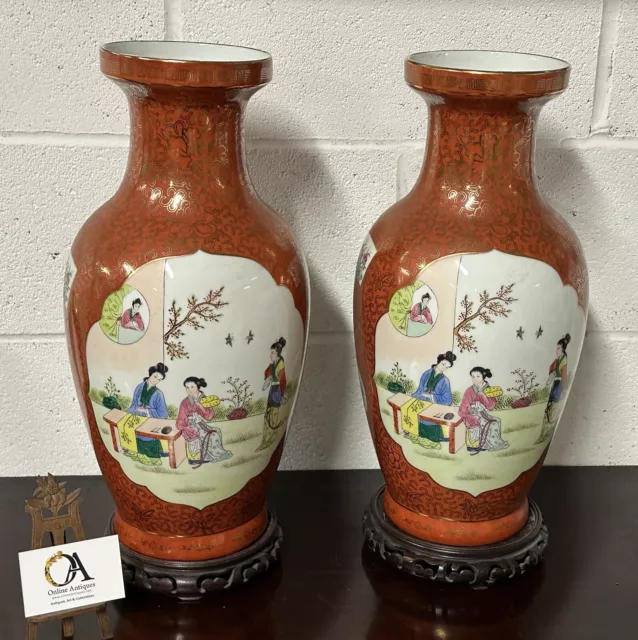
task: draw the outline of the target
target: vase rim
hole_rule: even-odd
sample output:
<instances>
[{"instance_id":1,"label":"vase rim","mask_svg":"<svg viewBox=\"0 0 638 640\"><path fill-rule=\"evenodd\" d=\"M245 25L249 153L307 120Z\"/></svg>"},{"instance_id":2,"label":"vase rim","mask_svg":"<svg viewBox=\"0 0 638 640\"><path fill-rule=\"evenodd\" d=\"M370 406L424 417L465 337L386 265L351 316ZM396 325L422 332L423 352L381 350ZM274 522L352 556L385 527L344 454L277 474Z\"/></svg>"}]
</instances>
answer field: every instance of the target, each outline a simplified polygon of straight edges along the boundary
<instances>
[{"instance_id":1,"label":"vase rim","mask_svg":"<svg viewBox=\"0 0 638 640\"><path fill-rule=\"evenodd\" d=\"M516 52L485 50L440 50L414 53L408 56L405 61L405 74L407 83L419 90L436 94L459 94L500 97L536 97L561 92L567 87L571 67L569 63L559 58L537 54Z\"/></svg>"},{"instance_id":2,"label":"vase rim","mask_svg":"<svg viewBox=\"0 0 638 640\"><path fill-rule=\"evenodd\" d=\"M264 84L272 79L272 58L269 52L254 48L235 45L180 41L139 40L112 42L102 45L100 52L101 69L104 74L114 79L151 84L202 87L249 87Z\"/></svg>"},{"instance_id":3,"label":"vase rim","mask_svg":"<svg viewBox=\"0 0 638 640\"><path fill-rule=\"evenodd\" d=\"M407 57L409 61L417 65L452 71L459 71L479 73L515 73L533 74L569 69L571 64L559 58L538 54L492 50L438 50L414 53ZM443 64L446 60L448 64Z\"/></svg>"}]
</instances>

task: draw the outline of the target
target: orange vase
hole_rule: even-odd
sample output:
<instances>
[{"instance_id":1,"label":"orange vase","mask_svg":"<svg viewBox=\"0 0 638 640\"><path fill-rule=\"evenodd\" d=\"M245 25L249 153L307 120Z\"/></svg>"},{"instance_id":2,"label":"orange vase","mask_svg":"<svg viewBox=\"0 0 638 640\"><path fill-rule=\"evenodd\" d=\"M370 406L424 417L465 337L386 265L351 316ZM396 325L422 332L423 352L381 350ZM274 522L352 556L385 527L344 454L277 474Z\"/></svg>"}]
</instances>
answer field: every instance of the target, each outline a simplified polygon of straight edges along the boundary
<instances>
[{"instance_id":1,"label":"orange vase","mask_svg":"<svg viewBox=\"0 0 638 640\"><path fill-rule=\"evenodd\" d=\"M429 128L424 165L412 191L378 219L365 240L358 262L354 294L354 316L357 359L367 416L386 486L374 500L365 522L370 544L405 570L432 578L481 584L522 571L511 556L512 552L524 567L537 561L548 541L540 513L526 495L542 464L569 392L584 338L588 293L587 270L578 239L564 220L544 202L535 185L533 158L537 116L543 104L567 88L569 65L563 61L536 55L493 52L443 51L410 55L405 64L406 81L427 100L429 111Z\"/></svg>"},{"instance_id":2,"label":"orange vase","mask_svg":"<svg viewBox=\"0 0 638 640\"><path fill-rule=\"evenodd\" d=\"M244 160L242 119L248 98L272 78L271 55L249 48L177 42L124 42L105 45L100 54L102 72L124 89L131 110L131 142L128 166L118 192L85 222L72 245L65 281L67 339L77 392L101 469L117 507L110 529L119 535L128 579L141 586L188 598L237 584L266 569L276 558L281 535L274 516L266 507L267 491L277 469L302 372L307 337L309 292L305 264L291 229L254 193Z\"/></svg>"}]
</instances>

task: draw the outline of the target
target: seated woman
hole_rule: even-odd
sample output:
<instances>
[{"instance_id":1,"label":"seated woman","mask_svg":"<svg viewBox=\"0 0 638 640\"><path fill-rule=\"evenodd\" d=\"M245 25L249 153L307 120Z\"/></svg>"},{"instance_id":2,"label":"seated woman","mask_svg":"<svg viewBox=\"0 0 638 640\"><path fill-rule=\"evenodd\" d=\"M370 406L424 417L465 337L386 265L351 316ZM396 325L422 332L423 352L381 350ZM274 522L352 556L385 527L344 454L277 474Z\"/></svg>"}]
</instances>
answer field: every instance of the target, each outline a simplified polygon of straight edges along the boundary
<instances>
[{"instance_id":1,"label":"seated woman","mask_svg":"<svg viewBox=\"0 0 638 640\"><path fill-rule=\"evenodd\" d=\"M203 378L187 377L184 383L186 397L181 402L177 419L176 426L182 433L186 441L186 447L187 457L190 465L198 469L203 463L216 462L232 457L232 453L223 447L221 429L209 424L214 417L214 409L210 407L205 407L200 403L205 394L200 390L208 385Z\"/></svg>"},{"instance_id":2,"label":"seated woman","mask_svg":"<svg viewBox=\"0 0 638 640\"><path fill-rule=\"evenodd\" d=\"M144 331L145 328L143 320L140 314L140 310L142 303L140 298L136 298L133 302L131 308L123 312L120 318L120 325L124 328L140 331Z\"/></svg>"},{"instance_id":3,"label":"seated woman","mask_svg":"<svg viewBox=\"0 0 638 640\"><path fill-rule=\"evenodd\" d=\"M445 353L438 355L436 363L422 375L418 388L412 395L412 397L432 403L451 406L452 402L452 394L449 379L443 374L446 370L452 367L457 357L450 350ZM441 424L420 421L418 429L419 437L428 439L434 442L440 442L445 440Z\"/></svg>"},{"instance_id":4,"label":"seated woman","mask_svg":"<svg viewBox=\"0 0 638 640\"><path fill-rule=\"evenodd\" d=\"M168 418L168 411L164 396L158 386L165 378L169 368L162 363L158 363L149 368L147 377L135 388L132 401L126 413L153 418ZM137 449L138 453L153 458L160 458L163 454L162 445L160 439L136 435Z\"/></svg>"},{"instance_id":5,"label":"seated woman","mask_svg":"<svg viewBox=\"0 0 638 640\"><path fill-rule=\"evenodd\" d=\"M414 322L433 324L432 316L428 306L430 299L430 294L427 293L422 296L421 301L415 304L410 311L410 320Z\"/></svg>"},{"instance_id":6,"label":"seated woman","mask_svg":"<svg viewBox=\"0 0 638 640\"><path fill-rule=\"evenodd\" d=\"M429 332L433 325L433 318L428 305L431 299L430 293L427 293L422 296L421 301L413 305L409 313L407 325L407 335L411 337L419 337L424 335Z\"/></svg>"},{"instance_id":7,"label":"seated woman","mask_svg":"<svg viewBox=\"0 0 638 640\"><path fill-rule=\"evenodd\" d=\"M470 374L473 384L465 392L459 410L459 415L463 418L467 429L466 436L467 449L474 455L482 451L493 451L508 448L510 444L501 438L501 420L492 416L488 413L496 407L497 397L489 397L484 393L488 386L487 379L493 375L489 369L478 366L471 369Z\"/></svg>"}]
</instances>

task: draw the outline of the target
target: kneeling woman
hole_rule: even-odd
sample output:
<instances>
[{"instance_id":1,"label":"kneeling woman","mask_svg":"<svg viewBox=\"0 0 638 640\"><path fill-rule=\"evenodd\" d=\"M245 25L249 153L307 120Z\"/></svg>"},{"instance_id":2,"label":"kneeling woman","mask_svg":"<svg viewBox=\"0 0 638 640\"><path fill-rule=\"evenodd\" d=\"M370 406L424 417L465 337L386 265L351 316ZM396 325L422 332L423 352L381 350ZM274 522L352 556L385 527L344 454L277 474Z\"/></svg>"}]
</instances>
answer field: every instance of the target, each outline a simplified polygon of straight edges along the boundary
<instances>
[{"instance_id":1,"label":"kneeling woman","mask_svg":"<svg viewBox=\"0 0 638 640\"><path fill-rule=\"evenodd\" d=\"M205 407L200 403L204 395L200 389L207 387L205 379L194 377L188 377L184 382L187 397L181 402L177 419L176 426L182 433L186 441L186 448L189 464L196 469L204 463L221 461L232 457L232 453L224 448L220 429L208 423L214 418L214 409Z\"/></svg>"},{"instance_id":2,"label":"kneeling woman","mask_svg":"<svg viewBox=\"0 0 638 640\"><path fill-rule=\"evenodd\" d=\"M482 451L492 451L504 449L509 447L509 443L501 438L501 420L492 416L488 413L495 408L497 401L496 397L489 397L484 393L488 386L487 379L493 375L489 369L477 366L470 370L470 374L473 384L465 392L459 410L459 415L463 418L467 429L466 442L468 450L474 455Z\"/></svg>"}]
</instances>

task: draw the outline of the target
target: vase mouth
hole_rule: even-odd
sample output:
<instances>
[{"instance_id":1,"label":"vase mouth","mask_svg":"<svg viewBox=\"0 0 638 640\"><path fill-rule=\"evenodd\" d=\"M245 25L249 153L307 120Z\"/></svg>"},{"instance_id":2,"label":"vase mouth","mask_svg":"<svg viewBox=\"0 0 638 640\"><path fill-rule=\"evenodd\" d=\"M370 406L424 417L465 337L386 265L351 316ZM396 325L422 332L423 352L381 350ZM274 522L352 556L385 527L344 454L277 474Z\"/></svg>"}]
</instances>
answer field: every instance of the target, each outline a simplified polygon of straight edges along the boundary
<instances>
[{"instance_id":1,"label":"vase mouth","mask_svg":"<svg viewBox=\"0 0 638 640\"><path fill-rule=\"evenodd\" d=\"M571 67L569 63L557 58L537 54L501 51L481 50L441 50L415 53L408 56L405 62L405 75L407 83L421 91L440 95L453 94L477 95L483 97L538 97L563 91L567 86Z\"/></svg>"},{"instance_id":2,"label":"vase mouth","mask_svg":"<svg viewBox=\"0 0 638 640\"><path fill-rule=\"evenodd\" d=\"M123 41L107 43L100 48L101 71L110 78L146 84L203 87L250 87L264 84L272 79L272 57L268 52L253 48L234 45L179 41Z\"/></svg>"}]
</instances>

